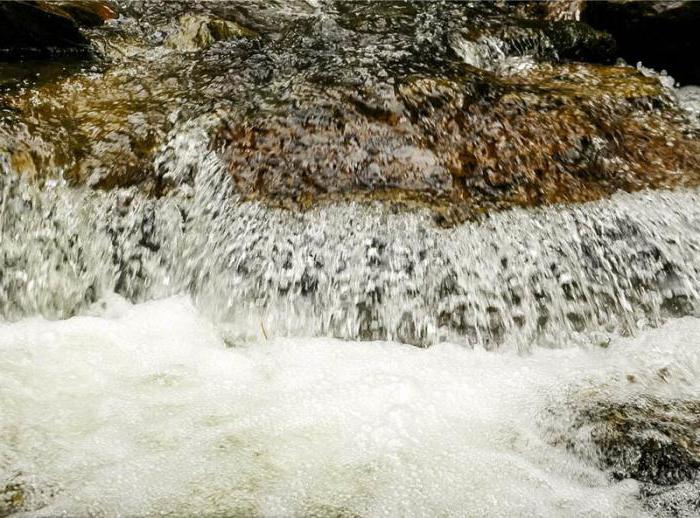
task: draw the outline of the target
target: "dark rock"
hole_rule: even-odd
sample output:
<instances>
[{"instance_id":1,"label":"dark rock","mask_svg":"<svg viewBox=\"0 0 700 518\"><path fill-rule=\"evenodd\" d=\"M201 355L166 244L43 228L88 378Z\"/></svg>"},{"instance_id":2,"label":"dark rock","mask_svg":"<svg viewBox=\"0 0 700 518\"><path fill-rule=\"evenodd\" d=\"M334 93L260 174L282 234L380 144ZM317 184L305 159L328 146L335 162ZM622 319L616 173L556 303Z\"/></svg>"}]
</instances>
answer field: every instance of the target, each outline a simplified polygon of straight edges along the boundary
<instances>
[{"instance_id":1,"label":"dark rock","mask_svg":"<svg viewBox=\"0 0 700 518\"><path fill-rule=\"evenodd\" d=\"M633 63L640 61L658 70L665 69L681 83L700 83L700 62L697 58L700 47L700 2L690 1L669 1L663 2L643 1L615 0L586 2L582 15L582 20L597 28L611 33L617 41L621 56Z\"/></svg>"},{"instance_id":2,"label":"dark rock","mask_svg":"<svg viewBox=\"0 0 700 518\"><path fill-rule=\"evenodd\" d=\"M57 8L38 2L22 1L0 3L0 56L4 59L16 59L28 56L42 56L52 52L71 52L86 53L88 48L88 41L79 30L77 25L71 16Z\"/></svg>"},{"instance_id":3,"label":"dark rock","mask_svg":"<svg viewBox=\"0 0 700 518\"><path fill-rule=\"evenodd\" d=\"M619 480L631 478L641 482L640 495L647 507L661 513L676 516L684 516L700 509L697 489L700 485L700 403L696 400L665 400L641 394L622 402L617 402L596 398L586 393L581 400L573 401L565 412L573 411L569 429L551 435L552 441L565 447L585 459L608 471L613 478ZM665 367L657 373L658 381L666 382L671 373ZM628 382L636 383L635 377L628 377Z\"/></svg>"},{"instance_id":4,"label":"dark rock","mask_svg":"<svg viewBox=\"0 0 700 518\"><path fill-rule=\"evenodd\" d=\"M614 404L598 403L582 411L579 418L581 423L592 427L591 438L598 448L600 462L608 468L616 479L629 478L659 485L670 485L694 479L700 468L700 403L691 401L666 402L651 398L641 398L625 404Z\"/></svg>"},{"instance_id":5,"label":"dark rock","mask_svg":"<svg viewBox=\"0 0 700 518\"><path fill-rule=\"evenodd\" d=\"M545 4L542 6L546 9L545 18L549 20L561 21L564 20L580 20L580 16L585 0L552 0L545 2L536 2L539 4Z\"/></svg>"},{"instance_id":6,"label":"dark rock","mask_svg":"<svg viewBox=\"0 0 700 518\"><path fill-rule=\"evenodd\" d=\"M118 15L116 7L113 3L109 2L93 0L62 0L57 2L41 2L41 7L47 10L59 10L72 18L77 25L84 27L96 27L101 25L108 20L115 19Z\"/></svg>"},{"instance_id":7,"label":"dark rock","mask_svg":"<svg viewBox=\"0 0 700 518\"><path fill-rule=\"evenodd\" d=\"M541 29L548 36L560 59L568 61L579 61L595 63L613 63L617 53L616 43L613 37L608 33L596 30L587 24L575 21L554 21L544 24Z\"/></svg>"}]
</instances>

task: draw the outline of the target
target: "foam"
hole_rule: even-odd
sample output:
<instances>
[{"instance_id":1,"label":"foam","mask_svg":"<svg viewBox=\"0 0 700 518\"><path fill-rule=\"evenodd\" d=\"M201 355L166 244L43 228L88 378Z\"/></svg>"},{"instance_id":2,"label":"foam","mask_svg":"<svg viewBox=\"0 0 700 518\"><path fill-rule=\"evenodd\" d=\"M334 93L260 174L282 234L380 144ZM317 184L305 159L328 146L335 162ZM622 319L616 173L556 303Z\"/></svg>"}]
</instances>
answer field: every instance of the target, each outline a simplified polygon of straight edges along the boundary
<instances>
[{"instance_id":1,"label":"foam","mask_svg":"<svg viewBox=\"0 0 700 518\"><path fill-rule=\"evenodd\" d=\"M612 395L628 389L619 379L632 372L640 381L660 367L671 365L682 381L653 385L644 382L634 385L666 396L698 397L700 320L683 318L634 338L617 339L607 348L539 349L528 355L488 352L445 343L426 349L388 342L351 342L322 338L279 338L233 348L227 347L218 328L198 313L188 296L133 305L114 295L91 309L92 314L55 322L34 318L0 325L0 481L12 479L24 483L35 515L136 514L315 515L510 516L642 515L635 481L612 483L605 474L547 442L542 426L548 418L544 410L574 388L607 386Z\"/></svg>"}]
</instances>

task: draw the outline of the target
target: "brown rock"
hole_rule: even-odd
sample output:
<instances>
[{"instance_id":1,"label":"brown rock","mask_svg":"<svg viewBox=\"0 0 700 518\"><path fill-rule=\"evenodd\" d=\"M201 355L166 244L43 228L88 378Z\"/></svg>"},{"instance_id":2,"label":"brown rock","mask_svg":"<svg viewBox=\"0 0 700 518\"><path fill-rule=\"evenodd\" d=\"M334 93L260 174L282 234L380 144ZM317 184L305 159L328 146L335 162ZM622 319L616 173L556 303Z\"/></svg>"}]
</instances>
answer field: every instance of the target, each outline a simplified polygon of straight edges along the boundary
<instances>
[{"instance_id":1,"label":"brown rock","mask_svg":"<svg viewBox=\"0 0 700 518\"><path fill-rule=\"evenodd\" d=\"M43 1L39 3L41 8L48 11L59 11L68 15L80 26L91 27L96 27L111 19L115 19L118 15L116 7L113 3L93 0L63 0L58 2L51 2Z\"/></svg>"},{"instance_id":2,"label":"brown rock","mask_svg":"<svg viewBox=\"0 0 700 518\"><path fill-rule=\"evenodd\" d=\"M217 41L223 41L238 38L254 37L255 33L241 26L234 22L203 15L184 15L179 19L178 29L166 39L166 46L182 51L189 52L205 49Z\"/></svg>"}]
</instances>

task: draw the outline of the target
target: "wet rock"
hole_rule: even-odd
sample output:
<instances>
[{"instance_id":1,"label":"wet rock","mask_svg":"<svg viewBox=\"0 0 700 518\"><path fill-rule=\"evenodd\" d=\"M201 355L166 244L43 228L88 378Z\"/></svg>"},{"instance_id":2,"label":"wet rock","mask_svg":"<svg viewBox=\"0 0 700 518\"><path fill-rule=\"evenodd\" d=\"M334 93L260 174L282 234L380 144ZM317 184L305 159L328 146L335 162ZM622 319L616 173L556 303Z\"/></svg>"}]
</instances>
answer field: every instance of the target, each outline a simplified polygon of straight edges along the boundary
<instances>
[{"instance_id":1,"label":"wet rock","mask_svg":"<svg viewBox=\"0 0 700 518\"><path fill-rule=\"evenodd\" d=\"M41 6L45 9L59 10L72 18L78 26L89 27L96 27L101 25L107 21L114 19L118 16L118 12L114 3L94 0L64 0L56 2L41 2Z\"/></svg>"},{"instance_id":2,"label":"wet rock","mask_svg":"<svg viewBox=\"0 0 700 518\"><path fill-rule=\"evenodd\" d=\"M700 86L685 86L675 90L675 94L681 109L687 113L695 129L700 131Z\"/></svg>"},{"instance_id":3,"label":"wet rock","mask_svg":"<svg viewBox=\"0 0 700 518\"><path fill-rule=\"evenodd\" d=\"M16 59L25 56L45 55L52 52L61 52L86 53L88 48L88 40L80 31L74 19L67 13L49 4L29 1L0 2L0 56L4 59Z\"/></svg>"},{"instance_id":4,"label":"wet rock","mask_svg":"<svg viewBox=\"0 0 700 518\"><path fill-rule=\"evenodd\" d=\"M615 478L630 478L659 485L670 485L694 479L700 468L700 404L696 401L661 401L654 398L641 398L635 401L619 404L597 403L583 410L576 421L582 426L591 426L591 439L598 449L599 461L607 467Z\"/></svg>"},{"instance_id":5,"label":"wet rock","mask_svg":"<svg viewBox=\"0 0 700 518\"><path fill-rule=\"evenodd\" d=\"M700 3L692 1L649 2L645 1L613 0L605 1L586 2L582 15L582 19L593 26L611 33L615 37L622 57L633 63L641 61L646 65L658 69L665 69L682 83L700 83L700 65L695 57L700 49L700 34L697 29L700 24Z\"/></svg>"},{"instance_id":6,"label":"wet rock","mask_svg":"<svg viewBox=\"0 0 700 518\"><path fill-rule=\"evenodd\" d=\"M545 10L545 18L551 20L580 20L581 11L584 5L584 0L553 0L546 2L536 2L539 4L543 4L542 6Z\"/></svg>"},{"instance_id":7,"label":"wet rock","mask_svg":"<svg viewBox=\"0 0 700 518\"><path fill-rule=\"evenodd\" d=\"M700 510L697 490L700 486L700 402L691 399L675 400L663 400L653 396L639 394L623 401L613 401L596 398L584 393L582 401L577 401L571 405L574 410L569 429L560 435L553 435L553 442L566 446L569 450L607 470L613 478L619 480L631 478L641 482L640 495L646 506L663 514L678 516L691 509ZM668 369L661 369L658 376L663 383L670 374ZM637 380L627 378L631 384Z\"/></svg>"},{"instance_id":8,"label":"wet rock","mask_svg":"<svg viewBox=\"0 0 700 518\"><path fill-rule=\"evenodd\" d=\"M652 106L669 102L659 84L628 68L573 66L541 66L527 75L503 81L470 72L452 79L413 75L399 81L391 95L372 107L366 96L338 92L336 97L319 91L316 98L326 101L283 116L263 116L251 122L228 124L219 136L232 177L243 195L255 199L285 200L302 207L333 194L348 195L367 193L383 199L405 198L478 210L516 205L528 206L564 201L587 201L621 189L634 190L652 186L675 186L698 181L698 143L677 130L674 120ZM675 171L689 171L685 176Z\"/></svg>"},{"instance_id":9,"label":"wet rock","mask_svg":"<svg viewBox=\"0 0 700 518\"><path fill-rule=\"evenodd\" d=\"M33 476L28 476L21 472L14 472L5 478L0 480L0 517L6 517L13 516L19 513L29 512L38 510L45 506L51 498L55 497L58 492L57 488L51 484L45 483L42 486L37 484L39 477Z\"/></svg>"},{"instance_id":10,"label":"wet rock","mask_svg":"<svg viewBox=\"0 0 700 518\"><path fill-rule=\"evenodd\" d=\"M156 72L149 78L141 80L138 65L134 70L126 71L115 68L102 74L77 74L60 81L43 85L13 94L10 109L2 118L7 127L14 128L12 133L0 131L0 150L8 150L13 157L21 156L23 165L33 163L37 180L61 177L69 181L97 188L108 188L138 184L147 192L155 192L157 179L153 173L153 154L170 127L168 115L181 99L182 89Z\"/></svg>"},{"instance_id":11,"label":"wet rock","mask_svg":"<svg viewBox=\"0 0 700 518\"><path fill-rule=\"evenodd\" d=\"M656 516L679 518L692 518L700 515L700 480L682 482L671 486L657 486L648 484L643 486L640 491L640 496L643 500L644 506Z\"/></svg>"},{"instance_id":12,"label":"wet rock","mask_svg":"<svg viewBox=\"0 0 700 518\"><path fill-rule=\"evenodd\" d=\"M179 20L177 30L166 39L166 45L175 49L188 52L205 49L217 41L223 41L238 38L247 38L256 36L254 32L234 22L202 15L184 15Z\"/></svg>"},{"instance_id":13,"label":"wet rock","mask_svg":"<svg viewBox=\"0 0 700 518\"><path fill-rule=\"evenodd\" d=\"M0 517L6 517L23 510L26 500L26 490L20 482L10 480L5 483L4 486L0 487Z\"/></svg>"},{"instance_id":14,"label":"wet rock","mask_svg":"<svg viewBox=\"0 0 700 518\"><path fill-rule=\"evenodd\" d=\"M259 199L288 200L304 204L324 195L362 193L366 192L378 197L404 192L408 196L443 195L451 190L451 176L432 151L421 145L419 136L408 123L391 125L365 117L351 110L330 110L318 106L283 117L271 117L242 124L233 124L224 128L220 135L222 142L228 143L224 156L239 192L248 197Z\"/></svg>"},{"instance_id":15,"label":"wet rock","mask_svg":"<svg viewBox=\"0 0 700 518\"><path fill-rule=\"evenodd\" d=\"M532 19L517 19L503 21L466 31L461 31L467 41L490 47L490 60L498 60L500 54L501 60L505 56L530 56L539 62L577 61L608 64L612 63L617 56L615 40L608 33L596 30L587 24L576 21L564 20L556 21Z\"/></svg>"},{"instance_id":16,"label":"wet rock","mask_svg":"<svg viewBox=\"0 0 700 518\"><path fill-rule=\"evenodd\" d=\"M541 30L547 35L557 52L557 57L562 60L598 63L612 63L617 55L617 47L614 38L608 33L596 30L587 24L569 20L551 21L543 25Z\"/></svg>"},{"instance_id":17,"label":"wet rock","mask_svg":"<svg viewBox=\"0 0 700 518\"><path fill-rule=\"evenodd\" d=\"M121 19L91 30L103 44L105 59L99 68L0 94L0 149L29 153L13 160L39 178L58 174L75 183L100 188L137 185L148 193L160 195L177 188L177 181L158 172L153 162L165 136L182 122L212 115L221 120L211 132L211 148L224 161L239 195L278 206L301 208L336 200L381 200L400 206L430 206L441 224L448 225L490 209L593 200L621 189L668 188L700 184L699 144L688 114L681 111L657 77L647 77L631 67L594 65L583 61L609 61L614 54L611 37L572 20L550 21L546 15L530 15L525 7L498 4L395 2L337 2L287 11L257 2L142 2L134 0L120 4ZM274 11L267 24L260 13Z\"/></svg>"}]
</instances>

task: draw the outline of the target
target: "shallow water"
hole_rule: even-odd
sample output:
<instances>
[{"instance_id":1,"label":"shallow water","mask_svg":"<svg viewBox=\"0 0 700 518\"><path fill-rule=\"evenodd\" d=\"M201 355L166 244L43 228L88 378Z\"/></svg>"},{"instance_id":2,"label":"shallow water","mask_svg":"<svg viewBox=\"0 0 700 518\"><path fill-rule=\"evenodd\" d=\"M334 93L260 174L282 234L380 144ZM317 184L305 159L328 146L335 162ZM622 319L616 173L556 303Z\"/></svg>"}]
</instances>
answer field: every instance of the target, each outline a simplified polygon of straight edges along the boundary
<instances>
[{"instance_id":1,"label":"shallow water","mask_svg":"<svg viewBox=\"0 0 700 518\"><path fill-rule=\"evenodd\" d=\"M583 390L604 391L611 398L624 398L639 391L667 398L700 396L700 319L683 318L634 338L614 340L607 348L540 349L526 356L470 349L447 343L424 349L388 342L349 342L320 338L273 339L238 348L227 347L218 328L183 297L133 305L114 295L91 309L93 314L56 322L35 318L0 325L0 466L3 478L22 482L38 516L139 514L315 515L512 516L643 516L634 481L611 482L606 475L550 442L551 415L546 409ZM668 383L649 382L662 366L675 373ZM641 382L629 385L627 375L633 375Z\"/></svg>"}]
</instances>

